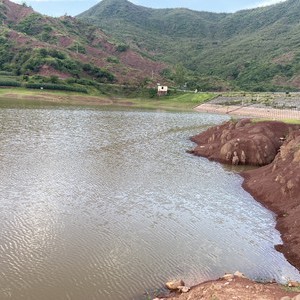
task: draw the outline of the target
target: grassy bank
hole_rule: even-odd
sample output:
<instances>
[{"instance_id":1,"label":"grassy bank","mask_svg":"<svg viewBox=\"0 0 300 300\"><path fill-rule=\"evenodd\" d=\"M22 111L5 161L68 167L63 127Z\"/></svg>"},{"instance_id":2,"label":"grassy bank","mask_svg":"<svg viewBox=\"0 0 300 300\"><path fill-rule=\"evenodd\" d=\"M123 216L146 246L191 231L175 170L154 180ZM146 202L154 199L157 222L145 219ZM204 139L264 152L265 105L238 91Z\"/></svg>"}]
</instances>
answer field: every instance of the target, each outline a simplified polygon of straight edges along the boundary
<instances>
[{"instance_id":1,"label":"grassy bank","mask_svg":"<svg viewBox=\"0 0 300 300\"><path fill-rule=\"evenodd\" d=\"M197 94L189 93L177 93L169 96L165 96L152 98L139 98L141 97L136 98L126 99L133 103L134 106L143 108L156 109L163 109L186 110L191 110L198 105L208 101L215 97L215 95L211 93L201 93Z\"/></svg>"},{"instance_id":2,"label":"grassy bank","mask_svg":"<svg viewBox=\"0 0 300 300\"><path fill-rule=\"evenodd\" d=\"M300 120L298 119L283 119L279 120L281 121L288 124L300 124ZM259 118L254 118L253 117L252 122L257 123L257 122L270 121L270 119L265 118L257 119Z\"/></svg>"},{"instance_id":3,"label":"grassy bank","mask_svg":"<svg viewBox=\"0 0 300 300\"><path fill-rule=\"evenodd\" d=\"M28 104L55 105L61 105L102 106L125 106L138 108L153 109L187 110L191 110L196 106L212 99L215 95L211 93L195 93L173 92L171 95L159 97L155 96L151 98L143 95L139 95L139 93L131 95L111 94L107 93L103 94L94 92L93 91L88 94L76 93L76 92L40 90L31 90L23 88L9 87L0 89L0 104L8 106L12 103L16 105L21 102L24 105Z\"/></svg>"}]
</instances>

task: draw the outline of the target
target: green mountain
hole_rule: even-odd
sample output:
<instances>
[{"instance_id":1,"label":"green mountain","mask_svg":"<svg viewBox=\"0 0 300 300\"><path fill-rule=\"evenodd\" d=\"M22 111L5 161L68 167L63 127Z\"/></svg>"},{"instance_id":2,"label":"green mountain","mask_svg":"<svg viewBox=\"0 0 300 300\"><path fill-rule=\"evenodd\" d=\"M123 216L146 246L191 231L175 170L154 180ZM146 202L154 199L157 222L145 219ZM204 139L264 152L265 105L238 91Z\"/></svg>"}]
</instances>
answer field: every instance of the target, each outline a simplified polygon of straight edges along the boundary
<instances>
[{"instance_id":1,"label":"green mountain","mask_svg":"<svg viewBox=\"0 0 300 300\"><path fill-rule=\"evenodd\" d=\"M164 61L171 66L170 70L164 70L164 74L179 83L187 82L190 88L209 89L221 89L232 88L262 91L267 90L300 90L300 0L290 0L271 6L241 11L231 14L222 14L194 11L187 9L153 9L135 5L126 0L102 0L102 1L76 18L99 27L106 33L122 41L132 49L142 52L158 60Z\"/></svg>"},{"instance_id":2,"label":"green mountain","mask_svg":"<svg viewBox=\"0 0 300 300\"><path fill-rule=\"evenodd\" d=\"M0 0L0 83L4 80L7 85L10 80L15 81L15 77L8 77L18 75L18 80L34 83L48 77L54 83L65 81L72 84L95 85L102 82L144 86L150 83L152 86L158 82L167 82L176 86L186 86L191 89L206 90L216 90L239 89L261 91L300 90L300 0L291 0L267 7L241 11L233 14L220 14L194 11L186 9L153 9L135 5L126 0L104 0L76 18L65 16L58 18L53 18L36 13L25 4L19 5L7 0Z\"/></svg>"},{"instance_id":3,"label":"green mountain","mask_svg":"<svg viewBox=\"0 0 300 300\"><path fill-rule=\"evenodd\" d=\"M45 77L51 78L52 84L63 80L69 83L75 83L97 85L94 83L116 83L132 85L143 85L150 79L156 82L163 80L159 73L166 68L166 64L155 61L129 48L121 42L107 35L98 28L71 17L65 16L58 18L52 18L35 12L25 4L19 5L8 0L0 0L0 85L13 83L16 79L31 82L43 81Z\"/></svg>"}]
</instances>

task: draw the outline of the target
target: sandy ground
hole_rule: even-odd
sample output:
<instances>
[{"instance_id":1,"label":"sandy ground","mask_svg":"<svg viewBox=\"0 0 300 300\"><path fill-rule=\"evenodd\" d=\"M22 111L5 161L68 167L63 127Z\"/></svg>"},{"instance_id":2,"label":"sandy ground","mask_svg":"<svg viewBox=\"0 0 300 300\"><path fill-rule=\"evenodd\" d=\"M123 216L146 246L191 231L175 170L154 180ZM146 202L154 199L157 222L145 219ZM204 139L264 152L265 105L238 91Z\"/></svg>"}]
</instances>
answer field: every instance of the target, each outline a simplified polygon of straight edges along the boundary
<instances>
[{"instance_id":1,"label":"sandy ground","mask_svg":"<svg viewBox=\"0 0 300 300\"><path fill-rule=\"evenodd\" d=\"M231 116L238 116L253 117L273 119L279 120L288 119L300 119L300 110L276 109L267 107L265 108L260 108L249 106L228 106L213 104L206 103L196 107L195 110L201 112L213 113L220 114L227 114Z\"/></svg>"}]
</instances>

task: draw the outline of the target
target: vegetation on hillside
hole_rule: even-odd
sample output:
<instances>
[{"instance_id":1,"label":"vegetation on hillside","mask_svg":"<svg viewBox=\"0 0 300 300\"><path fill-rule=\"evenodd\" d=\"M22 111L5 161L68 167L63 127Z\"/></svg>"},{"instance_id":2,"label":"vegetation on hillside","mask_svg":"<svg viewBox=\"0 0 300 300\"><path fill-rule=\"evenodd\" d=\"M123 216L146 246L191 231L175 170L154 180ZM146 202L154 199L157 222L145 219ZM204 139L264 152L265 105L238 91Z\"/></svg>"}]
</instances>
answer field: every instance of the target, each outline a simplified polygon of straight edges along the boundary
<instances>
[{"instance_id":1,"label":"vegetation on hillside","mask_svg":"<svg viewBox=\"0 0 300 300\"><path fill-rule=\"evenodd\" d=\"M193 11L186 9L152 9L135 5L126 0L102 0L101 2L89 10L79 15L78 18L100 27L108 33L122 40L131 47L146 52L150 52L158 59L164 60L174 67L176 64L180 64L186 69L185 80L189 88L198 88L199 90L212 87L201 84L209 78L213 89L240 89L258 91L269 91L298 90L300 86L300 2L296 0L290 0L271 6L242 11L232 14L221 14Z\"/></svg>"},{"instance_id":2,"label":"vegetation on hillside","mask_svg":"<svg viewBox=\"0 0 300 300\"><path fill-rule=\"evenodd\" d=\"M47 78L57 78L70 85L77 84L96 86L101 83L110 83L133 86L137 89L148 86L155 87L158 82L183 90L212 91L241 90L258 91L296 91L300 89L300 1L290 0L271 6L237 12L233 14L201 12L184 9L152 9L136 5L126 0L103 0L94 7L75 18L67 16L52 18L37 13L25 4L19 5L7 0L0 0L0 72L19 76L17 82L13 77L6 81L0 76L0 81L16 86L28 83L41 83L35 75Z\"/></svg>"},{"instance_id":3,"label":"vegetation on hillside","mask_svg":"<svg viewBox=\"0 0 300 300\"><path fill-rule=\"evenodd\" d=\"M95 87L98 83L108 83L129 84L137 86L147 81L155 69L155 74L152 79L155 83L161 80L160 70L163 69L163 64L158 62L137 52L132 51L127 44L107 36L99 28L66 15L59 18L52 18L35 12L25 4L19 5L8 0L0 0L0 72L7 72L17 76L24 76L34 82L37 77L33 75L48 77L54 76L61 79L78 80L85 82L90 86L92 81ZM18 86L15 80L9 80L10 84ZM0 77L0 82L4 79ZM8 86L8 81L4 82Z\"/></svg>"}]
</instances>

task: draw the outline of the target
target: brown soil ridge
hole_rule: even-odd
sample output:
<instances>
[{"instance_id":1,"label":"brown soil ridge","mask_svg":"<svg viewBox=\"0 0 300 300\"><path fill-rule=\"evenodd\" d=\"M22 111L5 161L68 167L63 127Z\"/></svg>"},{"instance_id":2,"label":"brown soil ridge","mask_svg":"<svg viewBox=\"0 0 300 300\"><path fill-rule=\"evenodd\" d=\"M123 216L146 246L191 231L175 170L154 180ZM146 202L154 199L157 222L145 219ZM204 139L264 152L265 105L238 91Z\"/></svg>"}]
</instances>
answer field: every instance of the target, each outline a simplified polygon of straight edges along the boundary
<instances>
[{"instance_id":1,"label":"brown soil ridge","mask_svg":"<svg viewBox=\"0 0 300 300\"><path fill-rule=\"evenodd\" d=\"M229 164L240 164L262 166L262 167L249 171L244 172L241 174L244 178L243 187L258 201L277 214L277 223L276 228L280 231L284 245L277 245L276 249L284 254L287 260L300 271L300 222L299 218L300 214L300 125L291 125L277 121L268 121L255 123L248 119L243 119L237 122L230 121L218 126L213 127L191 139L198 144L196 148L189 152L193 154L206 157L209 159Z\"/></svg>"}]
</instances>

